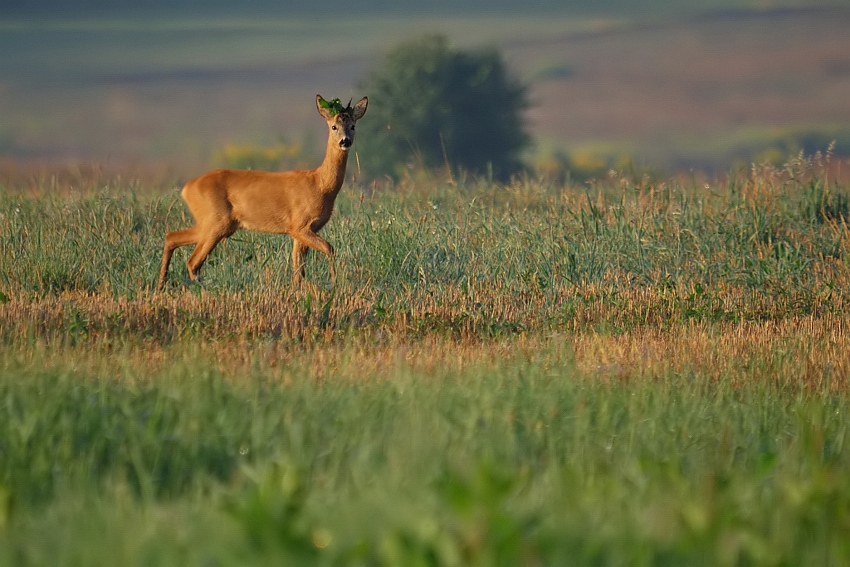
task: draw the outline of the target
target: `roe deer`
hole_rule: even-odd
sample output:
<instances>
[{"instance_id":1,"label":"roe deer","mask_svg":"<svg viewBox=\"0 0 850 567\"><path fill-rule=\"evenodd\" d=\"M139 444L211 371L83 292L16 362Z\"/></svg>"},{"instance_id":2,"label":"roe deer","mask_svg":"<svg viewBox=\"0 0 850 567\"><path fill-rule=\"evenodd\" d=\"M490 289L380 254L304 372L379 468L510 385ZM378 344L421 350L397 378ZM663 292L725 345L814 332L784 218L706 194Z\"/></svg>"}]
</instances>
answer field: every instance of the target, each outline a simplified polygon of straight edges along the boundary
<instances>
[{"instance_id":1,"label":"roe deer","mask_svg":"<svg viewBox=\"0 0 850 567\"><path fill-rule=\"evenodd\" d=\"M348 156L355 134L355 124L366 112L368 100L365 96L353 106L342 107L337 98L329 103L317 94L316 101L318 112L327 121L329 132L326 154L320 166L313 170L299 170L283 172L268 172L245 170L216 170L188 182L183 188L181 194L195 220L195 225L188 229L166 233L157 290L163 290L172 253L176 248L191 244L196 245L186 264L191 280L196 280L204 261L217 244L239 229L276 234L289 234L293 239L292 264L294 281L300 281L303 276L307 250L312 248L328 255L331 279L335 281L333 247L317 234L331 216L335 200L343 183Z\"/></svg>"}]
</instances>

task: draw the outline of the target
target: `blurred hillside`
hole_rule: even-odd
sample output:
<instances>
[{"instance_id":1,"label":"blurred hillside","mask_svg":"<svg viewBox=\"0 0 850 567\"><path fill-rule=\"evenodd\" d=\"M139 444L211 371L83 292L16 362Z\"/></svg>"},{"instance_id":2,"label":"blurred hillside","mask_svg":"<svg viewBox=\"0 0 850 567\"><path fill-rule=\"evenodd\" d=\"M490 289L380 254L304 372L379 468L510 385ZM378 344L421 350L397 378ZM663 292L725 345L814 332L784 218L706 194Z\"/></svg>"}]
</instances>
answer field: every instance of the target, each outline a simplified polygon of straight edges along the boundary
<instances>
[{"instance_id":1,"label":"blurred hillside","mask_svg":"<svg viewBox=\"0 0 850 567\"><path fill-rule=\"evenodd\" d=\"M677 14L724 10L796 8L833 5L840 6L842 2L795 0L701 0L693 2L683 2L676 0L645 0L637 2L626 0L597 0L591 3L580 0L525 0L518 11L518 4L511 0L432 0L428 2L416 2L409 0L362 0L354 4L345 5L289 0L246 0L236 3L226 0L149 0L145 2L134 0L19 0L0 4L0 14L13 15L63 16L129 16L150 15L164 17L190 14L199 15L239 16L261 13L267 15L340 17L343 11L349 16L397 14L405 15L422 14L438 15L443 17L460 14L527 13L562 14L609 14L666 16Z\"/></svg>"},{"instance_id":2,"label":"blurred hillside","mask_svg":"<svg viewBox=\"0 0 850 567\"><path fill-rule=\"evenodd\" d=\"M850 155L850 11L843 2L711 0L692 3L652 0L638 4L605 0L586 10L577 2L530 1L520 15L505 1L429 2L427 9L398 2L365 1L341 15L320 7L256 0L234 7L225 2L151 1L141 7L128 2L80 1L0 4L0 167L26 167L32 164L93 163L112 168L169 166L188 175L217 164L229 147L295 148L292 163L314 163L323 149L324 131L313 104L316 92L328 97L360 97L363 78L392 46L417 34L440 33L461 49L492 45L503 53L512 73L528 84L532 105L526 116L528 131L536 142L526 161L536 169L594 171L631 164L658 169L698 168L718 171L754 160L780 160L790 153L823 149L835 138L839 154Z\"/></svg>"}]
</instances>

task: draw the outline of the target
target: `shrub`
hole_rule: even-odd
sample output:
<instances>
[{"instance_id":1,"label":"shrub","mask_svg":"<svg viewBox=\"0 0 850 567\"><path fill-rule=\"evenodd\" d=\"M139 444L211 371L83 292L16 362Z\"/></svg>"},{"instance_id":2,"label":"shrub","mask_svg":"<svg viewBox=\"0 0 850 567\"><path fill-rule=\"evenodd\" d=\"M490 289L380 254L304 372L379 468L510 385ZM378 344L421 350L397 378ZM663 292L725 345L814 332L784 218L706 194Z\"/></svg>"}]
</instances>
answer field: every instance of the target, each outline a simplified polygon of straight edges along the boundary
<instances>
[{"instance_id":1,"label":"shrub","mask_svg":"<svg viewBox=\"0 0 850 567\"><path fill-rule=\"evenodd\" d=\"M500 54L496 50L463 51L452 49L444 36L427 36L400 45L389 52L384 61L371 75L363 87L370 97L373 112L369 120L364 122L358 141L362 165L368 174L400 176L409 166L441 167L447 164L475 173L487 173L503 180L520 167L519 153L529 141L523 129L522 112L527 106L526 87L510 77Z\"/></svg>"}]
</instances>

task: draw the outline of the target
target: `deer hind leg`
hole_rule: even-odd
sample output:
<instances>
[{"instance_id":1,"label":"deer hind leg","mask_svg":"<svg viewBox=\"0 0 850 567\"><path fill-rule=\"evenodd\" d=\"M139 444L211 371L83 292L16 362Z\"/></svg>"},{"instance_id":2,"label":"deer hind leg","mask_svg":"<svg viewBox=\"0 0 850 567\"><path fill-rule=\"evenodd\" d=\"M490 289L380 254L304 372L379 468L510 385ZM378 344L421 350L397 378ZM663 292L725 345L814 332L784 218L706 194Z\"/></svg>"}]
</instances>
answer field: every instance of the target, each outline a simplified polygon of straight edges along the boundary
<instances>
[{"instance_id":1,"label":"deer hind leg","mask_svg":"<svg viewBox=\"0 0 850 567\"><path fill-rule=\"evenodd\" d=\"M305 275L306 260L309 249L304 243L297 239L293 239L292 261L293 275L293 281L298 282L302 280Z\"/></svg>"},{"instance_id":2,"label":"deer hind leg","mask_svg":"<svg viewBox=\"0 0 850 567\"><path fill-rule=\"evenodd\" d=\"M205 236L198 238L196 246L187 261L187 267L190 279L196 281L198 278L200 270L208 256L220 241L228 237L235 232L235 227L229 226L216 228L215 230L207 231Z\"/></svg>"},{"instance_id":3,"label":"deer hind leg","mask_svg":"<svg viewBox=\"0 0 850 567\"><path fill-rule=\"evenodd\" d=\"M174 250L185 245L197 243L197 227L193 227L185 230L170 232L166 234L160 273L157 285L157 291L161 291L164 287L168 269L172 256Z\"/></svg>"},{"instance_id":4,"label":"deer hind leg","mask_svg":"<svg viewBox=\"0 0 850 567\"><path fill-rule=\"evenodd\" d=\"M334 263L334 251L332 246L325 240L310 229L307 229L292 235L296 243L293 248L293 261L296 255L296 250L303 249L302 257L306 252L306 247L312 248L323 253L328 257L330 274L332 282L336 282ZM296 271L293 276L294 280L299 280L299 275L303 275L303 261L299 266L301 270L300 274Z\"/></svg>"}]
</instances>

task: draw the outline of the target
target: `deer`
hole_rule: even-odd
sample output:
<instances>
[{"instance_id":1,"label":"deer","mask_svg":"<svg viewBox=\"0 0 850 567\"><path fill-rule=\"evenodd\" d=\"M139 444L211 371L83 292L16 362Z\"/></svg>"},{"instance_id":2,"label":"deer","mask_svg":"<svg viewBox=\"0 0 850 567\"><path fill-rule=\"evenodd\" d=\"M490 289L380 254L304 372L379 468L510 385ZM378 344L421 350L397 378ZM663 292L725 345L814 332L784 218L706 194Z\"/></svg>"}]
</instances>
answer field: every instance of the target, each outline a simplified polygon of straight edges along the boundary
<instances>
[{"instance_id":1,"label":"deer","mask_svg":"<svg viewBox=\"0 0 850 567\"><path fill-rule=\"evenodd\" d=\"M343 184L348 157L354 141L356 122L366 113L368 98L364 97L352 107L350 102L344 108L337 98L329 102L317 94L316 103L319 114L326 120L329 133L325 157L316 169L279 172L227 169L211 171L186 183L180 194L196 222L191 228L166 233L160 273L156 290L163 291L173 251L177 248L191 244L195 245L186 263L190 280L198 281L202 265L217 244L241 229L256 232L288 235L293 239L292 260L292 280L296 285L304 279L307 253L311 248L325 254L329 260L331 282L335 285L334 250L330 243L317 234L331 217L337 196Z\"/></svg>"}]
</instances>

